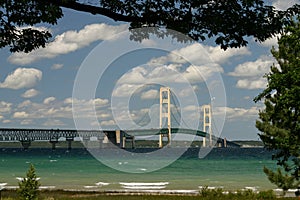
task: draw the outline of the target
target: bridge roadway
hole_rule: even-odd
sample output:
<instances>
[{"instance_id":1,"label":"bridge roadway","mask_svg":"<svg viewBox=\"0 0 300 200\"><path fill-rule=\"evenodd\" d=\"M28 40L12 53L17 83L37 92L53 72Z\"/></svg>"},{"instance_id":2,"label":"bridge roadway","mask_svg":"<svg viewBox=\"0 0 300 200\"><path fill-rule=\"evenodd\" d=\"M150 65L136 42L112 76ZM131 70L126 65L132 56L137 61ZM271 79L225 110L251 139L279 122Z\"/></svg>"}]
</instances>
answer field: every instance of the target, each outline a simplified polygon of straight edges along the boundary
<instances>
[{"instance_id":1,"label":"bridge roadway","mask_svg":"<svg viewBox=\"0 0 300 200\"><path fill-rule=\"evenodd\" d=\"M96 137L99 141L103 141L106 136L112 143L121 145L123 139L128 139L134 140L134 137L139 136L147 136L163 134L168 134L168 128L158 129L149 129L127 130L78 130L56 129L30 129L8 128L0 128L0 141L20 141L24 148L28 148L32 141L48 141L52 143L52 148L55 148L55 144L57 143L60 138L65 138L69 143L69 148L71 148L71 143L75 138L79 137L87 141L91 139L91 137ZM187 134L194 135L202 137L206 137L208 134L202 131L198 130L187 129L181 128L171 128L171 134ZM213 140L217 141L220 143L224 143L224 139L214 136L213 135Z\"/></svg>"}]
</instances>

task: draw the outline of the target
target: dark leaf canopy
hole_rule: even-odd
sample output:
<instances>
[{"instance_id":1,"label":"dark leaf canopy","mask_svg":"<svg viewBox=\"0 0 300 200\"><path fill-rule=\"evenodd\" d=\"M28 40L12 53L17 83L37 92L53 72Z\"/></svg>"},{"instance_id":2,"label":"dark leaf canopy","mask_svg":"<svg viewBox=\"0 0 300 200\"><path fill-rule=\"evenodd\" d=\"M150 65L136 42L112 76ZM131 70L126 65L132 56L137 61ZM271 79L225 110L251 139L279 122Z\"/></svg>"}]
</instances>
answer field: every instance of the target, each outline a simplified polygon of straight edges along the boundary
<instances>
[{"instance_id":1,"label":"dark leaf canopy","mask_svg":"<svg viewBox=\"0 0 300 200\"><path fill-rule=\"evenodd\" d=\"M0 13L1 17L0 26L0 47L9 46L12 52L23 51L28 52L41 46L44 47L51 35L48 31L34 30L31 28L18 28L25 26L32 26L36 24L43 23L55 24L59 18L63 17L62 7L84 12L103 15L117 21L129 22L131 29L143 27L157 27L158 29L170 29L183 33L198 41L213 37L215 38L215 42L223 48L246 46L248 37L253 37L259 41L263 41L281 32L283 28L290 22L291 17L299 13L300 8L298 4L285 11L278 11L273 7L265 5L263 0L198 0L194 1L186 0L140 0L136 1L130 0L99 0L93 3L84 3L87 1L69 0L6 0L0 2ZM148 36L149 33L141 36L133 33L131 39L139 41ZM152 33L164 33L159 30Z\"/></svg>"},{"instance_id":2,"label":"dark leaf canopy","mask_svg":"<svg viewBox=\"0 0 300 200\"><path fill-rule=\"evenodd\" d=\"M62 11L60 7L56 5L49 3L46 1L22 0L6 0L4 1L0 1L0 17L1 15L0 24L0 48L7 46L9 46L12 52L21 51L28 52L41 46L44 47L49 38L51 38L51 34L45 30L37 30L30 27L40 23L55 24L60 17L62 17Z\"/></svg>"}]
</instances>

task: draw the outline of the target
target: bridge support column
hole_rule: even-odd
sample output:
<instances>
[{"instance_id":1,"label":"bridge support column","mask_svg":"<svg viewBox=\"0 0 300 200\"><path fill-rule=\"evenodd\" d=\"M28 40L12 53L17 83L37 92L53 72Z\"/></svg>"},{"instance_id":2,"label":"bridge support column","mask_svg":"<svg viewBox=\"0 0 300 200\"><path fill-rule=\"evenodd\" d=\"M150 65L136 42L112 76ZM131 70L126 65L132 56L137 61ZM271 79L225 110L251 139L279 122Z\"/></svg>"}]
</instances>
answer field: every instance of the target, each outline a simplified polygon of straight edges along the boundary
<instances>
[{"instance_id":1,"label":"bridge support column","mask_svg":"<svg viewBox=\"0 0 300 200\"><path fill-rule=\"evenodd\" d=\"M116 144L120 144L121 142L121 131L120 130L116 130L115 133L116 140Z\"/></svg>"},{"instance_id":2,"label":"bridge support column","mask_svg":"<svg viewBox=\"0 0 300 200\"><path fill-rule=\"evenodd\" d=\"M48 141L52 144L52 150L55 150L56 149L56 145L58 142L58 140L55 141L53 140Z\"/></svg>"},{"instance_id":3,"label":"bridge support column","mask_svg":"<svg viewBox=\"0 0 300 200\"><path fill-rule=\"evenodd\" d=\"M31 145L31 140L27 139L23 140L20 141L22 145L25 150L29 149L29 148Z\"/></svg>"},{"instance_id":4,"label":"bridge support column","mask_svg":"<svg viewBox=\"0 0 300 200\"><path fill-rule=\"evenodd\" d=\"M124 150L126 148L126 144L127 142L131 142L131 148L134 149L135 147L135 137L133 136L127 136L123 135L122 140L122 146L121 146Z\"/></svg>"},{"instance_id":5,"label":"bridge support column","mask_svg":"<svg viewBox=\"0 0 300 200\"><path fill-rule=\"evenodd\" d=\"M211 110L211 105L204 105L202 106L203 114L203 132L205 132L209 134L209 146L211 147L213 146L212 141L212 126L211 122L212 118L210 117L212 117ZM206 137L204 137L203 140L203 147L206 147Z\"/></svg>"},{"instance_id":6,"label":"bridge support column","mask_svg":"<svg viewBox=\"0 0 300 200\"><path fill-rule=\"evenodd\" d=\"M223 140L223 147L226 148L227 148L227 141L225 137Z\"/></svg>"},{"instance_id":7,"label":"bridge support column","mask_svg":"<svg viewBox=\"0 0 300 200\"><path fill-rule=\"evenodd\" d=\"M71 150L72 148L71 143L72 145L72 141L74 141L74 138L72 137L66 137L66 141L68 142L68 150Z\"/></svg>"},{"instance_id":8,"label":"bridge support column","mask_svg":"<svg viewBox=\"0 0 300 200\"><path fill-rule=\"evenodd\" d=\"M49 141L52 145L52 150L55 150L56 149L56 145L58 142L58 138L57 137L53 137L49 139L51 140Z\"/></svg>"},{"instance_id":9,"label":"bridge support column","mask_svg":"<svg viewBox=\"0 0 300 200\"><path fill-rule=\"evenodd\" d=\"M171 145L171 118L170 99L170 88L168 87L161 87L160 90L160 128L163 128L163 119L166 118L167 118L167 120L168 134L166 135L168 139L168 145ZM163 137L165 136L164 134L160 134L159 137L159 148L162 148L163 146Z\"/></svg>"},{"instance_id":10,"label":"bridge support column","mask_svg":"<svg viewBox=\"0 0 300 200\"><path fill-rule=\"evenodd\" d=\"M87 146L89 145L90 137L88 136L83 136L82 139L84 146L88 147Z\"/></svg>"}]
</instances>

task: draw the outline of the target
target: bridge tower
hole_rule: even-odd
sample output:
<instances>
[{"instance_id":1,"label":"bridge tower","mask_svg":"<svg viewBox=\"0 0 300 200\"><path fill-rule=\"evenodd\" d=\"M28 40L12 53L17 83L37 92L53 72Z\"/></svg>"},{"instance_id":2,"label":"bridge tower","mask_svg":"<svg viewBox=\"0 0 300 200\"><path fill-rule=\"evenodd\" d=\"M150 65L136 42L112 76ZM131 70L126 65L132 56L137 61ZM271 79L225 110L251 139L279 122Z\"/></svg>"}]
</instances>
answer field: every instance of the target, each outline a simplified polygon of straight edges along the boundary
<instances>
[{"instance_id":1,"label":"bridge tower","mask_svg":"<svg viewBox=\"0 0 300 200\"><path fill-rule=\"evenodd\" d=\"M168 131L167 135L162 133L159 136L159 148L162 148L163 146L163 137L167 137L168 139L168 143L170 146L171 142L171 118L170 99L170 88L168 87L161 87L160 90L160 128L163 128L163 119L167 118L167 125Z\"/></svg>"},{"instance_id":2,"label":"bridge tower","mask_svg":"<svg viewBox=\"0 0 300 200\"><path fill-rule=\"evenodd\" d=\"M204 105L202 106L203 114L203 132L205 132L209 134L209 146L211 147L213 146L212 141L212 118L211 105ZM206 147L206 137L204 137L203 140L203 147Z\"/></svg>"}]
</instances>

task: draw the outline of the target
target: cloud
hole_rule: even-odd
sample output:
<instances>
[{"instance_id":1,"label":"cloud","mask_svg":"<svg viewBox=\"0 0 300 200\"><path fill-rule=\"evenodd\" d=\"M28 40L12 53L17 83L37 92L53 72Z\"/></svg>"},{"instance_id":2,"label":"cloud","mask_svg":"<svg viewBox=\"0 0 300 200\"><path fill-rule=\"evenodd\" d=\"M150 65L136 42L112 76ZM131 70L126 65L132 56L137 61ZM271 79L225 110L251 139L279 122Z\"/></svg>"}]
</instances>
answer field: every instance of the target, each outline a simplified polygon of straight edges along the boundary
<instances>
[{"instance_id":1,"label":"cloud","mask_svg":"<svg viewBox=\"0 0 300 200\"><path fill-rule=\"evenodd\" d=\"M73 126L73 124L69 124L67 120L74 119L74 117L81 117L85 119L90 119L96 110L96 115L98 119L111 120L111 114L108 110L108 100L99 98L87 100L80 100L69 98L62 100L58 100L54 97L49 97L40 102L33 102L29 100L24 101L14 107L10 104L0 101L0 116L4 116L5 118L9 118L5 115L11 114L10 119L11 117L13 123L23 125L37 124L43 126L51 128L54 126ZM82 106L77 107L79 115L73 116L72 107L72 102L75 102ZM41 123L41 119L45 121L44 123ZM10 113L15 110L17 112Z\"/></svg>"},{"instance_id":2,"label":"cloud","mask_svg":"<svg viewBox=\"0 0 300 200\"><path fill-rule=\"evenodd\" d=\"M17 68L14 72L7 76L3 83L0 83L0 88L18 89L25 88L29 88L35 86L39 80L40 81L42 78L42 73L40 70L33 68Z\"/></svg>"},{"instance_id":3,"label":"cloud","mask_svg":"<svg viewBox=\"0 0 300 200\"><path fill-rule=\"evenodd\" d=\"M299 0L276 0L274 1L273 1L272 5L277 9L281 10L285 10L292 6L296 4L299 4L300 2Z\"/></svg>"},{"instance_id":4,"label":"cloud","mask_svg":"<svg viewBox=\"0 0 300 200\"><path fill-rule=\"evenodd\" d=\"M251 78L253 79L249 78L251 79L244 79L238 80L236 86L237 88L253 90L254 89L262 89L266 88L267 84L267 80L263 78L257 78L259 79Z\"/></svg>"},{"instance_id":5,"label":"cloud","mask_svg":"<svg viewBox=\"0 0 300 200\"><path fill-rule=\"evenodd\" d=\"M4 101L0 101L0 113L7 113L11 112L12 108L12 103L9 103Z\"/></svg>"},{"instance_id":6,"label":"cloud","mask_svg":"<svg viewBox=\"0 0 300 200\"><path fill-rule=\"evenodd\" d=\"M118 87L116 87L113 91L112 96L115 97L127 97L130 93L130 91L134 91L138 89L139 87L139 85L133 84L120 84L122 85L118 85Z\"/></svg>"},{"instance_id":7,"label":"cloud","mask_svg":"<svg viewBox=\"0 0 300 200\"><path fill-rule=\"evenodd\" d=\"M103 107L108 105L109 102L108 99L104 99L98 98L86 100L81 99L81 100L74 98L66 98L64 101L65 104L72 104L78 106L82 105L82 107L91 107L91 109L94 105L95 107L96 108Z\"/></svg>"},{"instance_id":8,"label":"cloud","mask_svg":"<svg viewBox=\"0 0 300 200\"><path fill-rule=\"evenodd\" d=\"M246 47L238 48L230 48L225 51L219 46L204 46L197 43L190 45L180 49L175 50L171 52L167 55L156 58L151 59L149 63L155 64L159 64L178 63L178 64L191 63L195 65L201 65L214 62L220 64L227 62L229 58L237 56L249 55L252 53Z\"/></svg>"},{"instance_id":9,"label":"cloud","mask_svg":"<svg viewBox=\"0 0 300 200\"><path fill-rule=\"evenodd\" d=\"M259 76L260 77L266 73L268 73L270 70L271 65L276 61L273 58L264 56L265 57L261 57L255 61L251 62L246 62L242 64L239 64L234 70L234 71L229 73L230 76L243 77L255 77Z\"/></svg>"},{"instance_id":10,"label":"cloud","mask_svg":"<svg viewBox=\"0 0 300 200\"><path fill-rule=\"evenodd\" d=\"M5 119L7 120L3 120L2 123L7 124L7 123L11 123L11 120Z\"/></svg>"},{"instance_id":11,"label":"cloud","mask_svg":"<svg viewBox=\"0 0 300 200\"><path fill-rule=\"evenodd\" d=\"M24 101L17 106L17 108L24 108L28 107L32 105L32 102L30 100L26 100Z\"/></svg>"},{"instance_id":12,"label":"cloud","mask_svg":"<svg viewBox=\"0 0 300 200\"><path fill-rule=\"evenodd\" d=\"M8 59L10 63L21 65L27 65L36 61L47 58L52 58L75 51L86 46L87 46L96 41L105 40L110 40L114 39L114 35L128 29L128 25L124 24L116 26L107 25L107 24L102 23L100 24L95 24L87 25L82 29L78 31L73 31L75 30L65 32L62 34L55 37L54 41L49 43L45 48L40 48L27 54L20 52L12 54Z\"/></svg>"},{"instance_id":13,"label":"cloud","mask_svg":"<svg viewBox=\"0 0 300 200\"><path fill-rule=\"evenodd\" d=\"M13 114L13 118L26 118L30 115L24 111L20 111L22 112L16 112Z\"/></svg>"},{"instance_id":14,"label":"cloud","mask_svg":"<svg viewBox=\"0 0 300 200\"><path fill-rule=\"evenodd\" d=\"M154 99L158 97L158 93L160 93L156 90L152 89L153 90L149 90L147 91L142 93L141 95L141 99Z\"/></svg>"},{"instance_id":15,"label":"cloud","mask_svg":"<svg viewBox=\"0 0 300 200\"><path fill-rule=\"evenodd\" d=\"M230 58L238 56L250 55L251 53L247 47L235 48L228 48L226 51L220 48L222 47L218 46L214 47L210 46L205 46L206 50L207 50L210 57L213 61L219 64L222 64L229 61Z\"/></svg>"},{"instance_id":16,"label":"cloud","mask_svg":"<svg viewBox=\"0 0 300 200\"><path fill-rule=\"evenodd\" d=\"M238 79L236 86L237 88L248 89L252 90L253 89L261 89L266 87L267 83L266 79L262 77L264 76L264 75L270 72L270 68L275 62L274 58L263 56L261 57L255 61L250 62L246 62L242 64L240 64L235 68L233 72L228 73L228 75L236 77L239 77L239 81Z\"/></svg>"},{"instance_id":17,"label":"cloud","mask_svg":"<svg viewBox=\"0 0 300 200\"><path fill-rule=\"evenodd\" d=\"M37 27L35 26L24 26L22 27L18 27L16 28L20 30L25 29L31 29L41 31L47 31L51 33L52 31L52 30L46 27L42 26Z\"/></svg>"},{"instance_id":18,"label":"cloud","mask_svg":"<svg viewBox=\"0 0 300 200\"><path fill-rule=\"evenodd\" d=\"M261 43L260 44L264 47L272 48L273 47L277 48L278 46L278 38L280 38L280 35L277 35L273 37L268 39Z\"/></svg>"},{"instance_id":19,"label":"cloud","mask_svg":"<svg viewBox=\"0 0 300 200\"><path fill-rule=\"evenodd\" d=\"M112 126L116 125L115 121L113 120L110 120L106 121L101 121L100 124L102 126Z\"/></svg>"},{"instance_id":20,"label":"cloud","mask_svg":"<svg viewBox=\"0 0 300 200\"><path fill-rule=\"evenodd\" d=\"M23 125L27 125L34 124L33 120L29 119L25 119L21 121L20 124Z\"/></svg>"},{"instance_id":21,"label":"cloud","mask_svg":"<svg viewBox=\"0 0 300 200\"><path fill-rule=\"evenodd\" d=\"M227 107L214 107L213 114L214 115L223 115L224 111L226 112L226 118L230 120L249 120L249 118L257 118L259 111L260 108L258 107L243 108L235 107L237 108Z\"/></svg>"},{"instance_id":22,"label":"cloud","mask_svg":"<svg viewBox=\"0 0 300 200\"><path fill-rule=\"evenodd\" d=\"M48 119L47 121L43 123L43 126L52 127L60 126L64 126L66 124L64 123L60 120L56 119Z\"/></svg>"},{"instance_id":23,"label":"cloud","mask_svg":"<svg viewBox=\"0 0 300 200\"><path fill-rule=\"evenodd\" d=\"M43 102L45 104L49 104L57 99L54 97L47 97L49 98L45 98Z\"/></svg>"},{"instance_id":24,"label":"cloud","mask_svg":"<svg viewBox=\"0 0 300 200\"><path fill-rule=\"evenodd\" d=\"M53 64L51 67L52 70L57 70L62 68L63 66L63 64Z\"/></svg>"},{"instance_id":25,"label":"cloud","mask_svg":"<svg viewBox=\"0 0 300 200\"><path fill-rule=\"evenodd\" d=\"M150 83L158 83L163 84L163 83L167 84L172 83L199 83L205 81L216 73L223 73L223 69L217 64L212 63L208 63L207 65L196 66L192 65L179 69L178 65L174 64L154 66L150 65L144 66L139 66L134 68L125 74L118 80L118 84L114 92L114 96L126 96L130 93L127 91L135 90L139 87L138 85Z\"/></svg>"},{"instance_id":26,"label":"cloud","mask_svg":"<svg viewBox=\"0 0 300 200\"><path fill-rule=\"evenodd\" d=\"M187 68L183 73L184 78L190 82L191 83L196 83L205 81L210 77L214 75L212 74L219 73L224 73L223 68L216 64L206 64L208 65L194 66L192 65ZM181 80L182 82L182 79L178 79Z\"/></svg>"},{"instance_id":27,"label":"cloud","mask_svg":"<svg viewBox=\"0 0 300 200\"><path fill-rule=\"evenodd\" d=\"M23 98L31 98L37 95L38 95L39 92L37 90L33 89L30 89L26 91L21 95Z\"/></svg>"}]
</instances>

